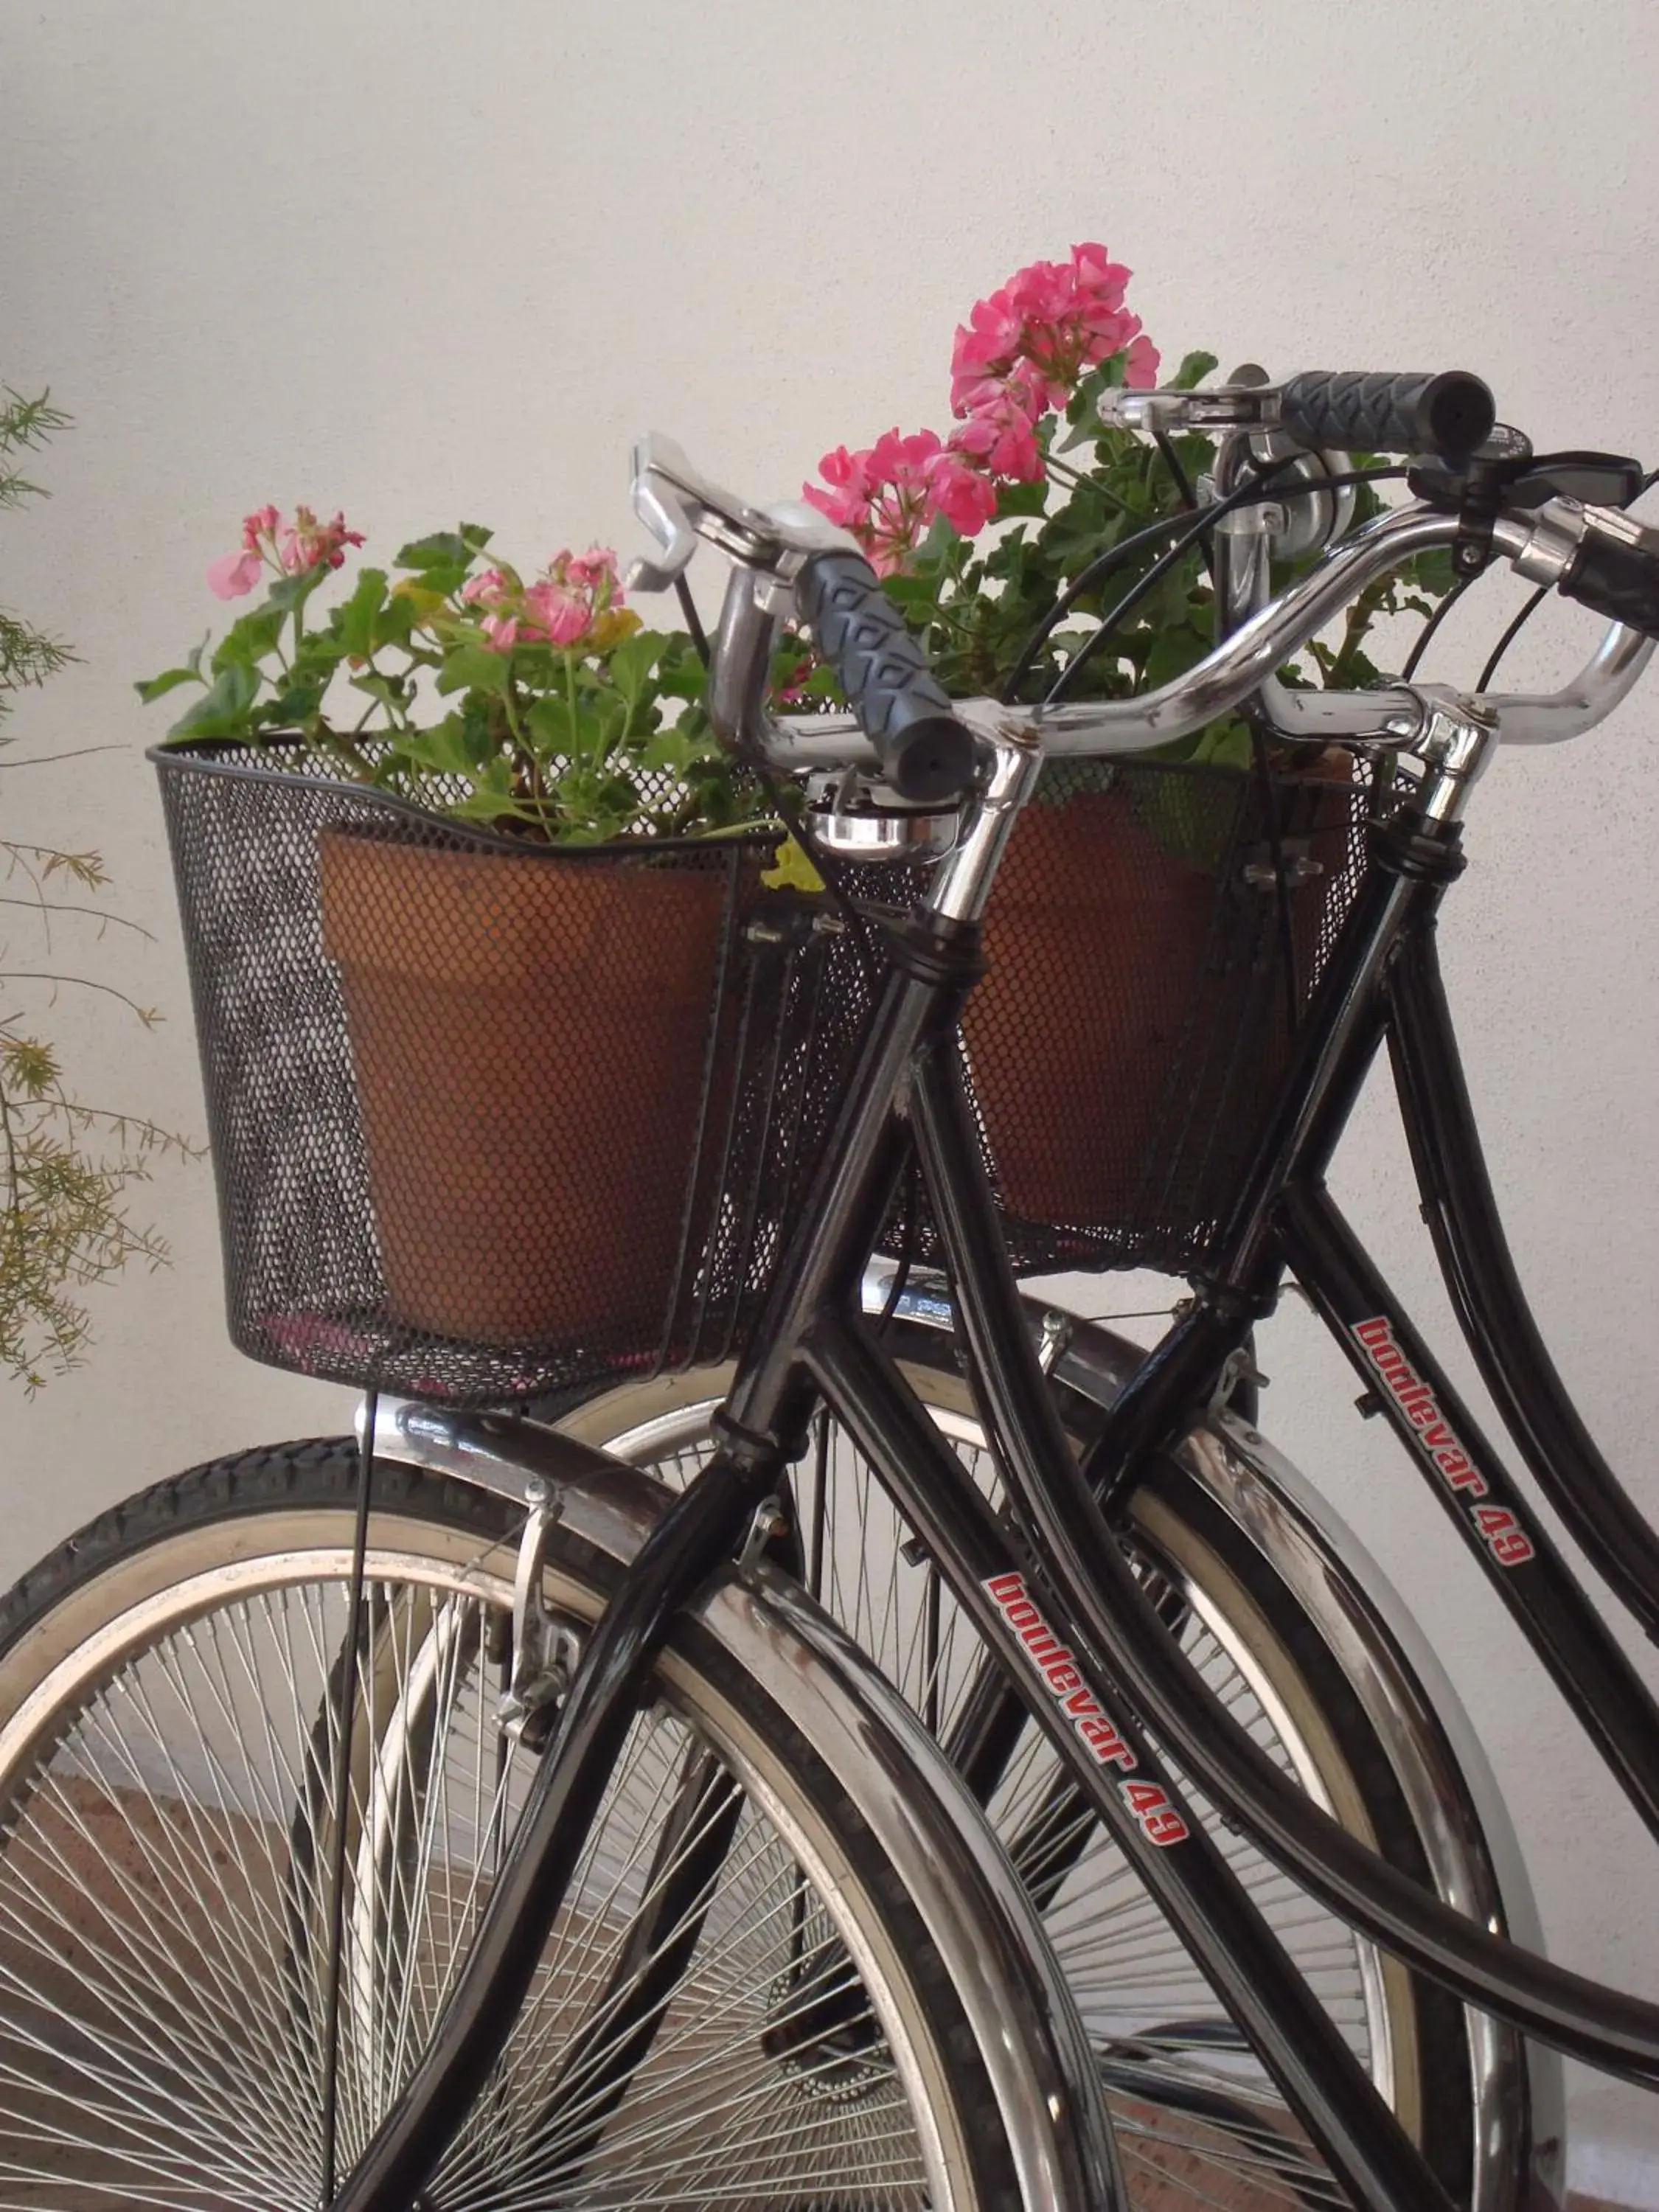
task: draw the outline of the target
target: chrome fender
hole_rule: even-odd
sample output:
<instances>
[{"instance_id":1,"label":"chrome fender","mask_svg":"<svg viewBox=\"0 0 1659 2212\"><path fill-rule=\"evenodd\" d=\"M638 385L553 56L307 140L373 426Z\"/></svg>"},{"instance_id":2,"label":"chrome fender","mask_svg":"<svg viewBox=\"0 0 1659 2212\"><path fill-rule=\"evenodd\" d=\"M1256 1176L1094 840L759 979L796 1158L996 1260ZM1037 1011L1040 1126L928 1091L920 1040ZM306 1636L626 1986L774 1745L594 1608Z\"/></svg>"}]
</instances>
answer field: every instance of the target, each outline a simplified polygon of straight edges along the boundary
<instances>
[{"instance_id":1,"label":"chrome fender","mask_svg":"<svg viewBox=\"0 0 1659 2212\"><path fill-rule=\"evenodd\" d=\"M1041 1923L976 1806L918 1717L856 1646L800 1589L763 1564L715 1577L691 1609L700 1626L778 1701L852 1796L901 1875L949 1972L990 2075L1028 2212L1114 2212L1127 2204L1095 2063L1066 1981ZM462 1480L523 1504L526 1480L538 1477L559 1500L563 1527L624 1565L635 1556L673 1494L643 1472L592 1446L538 1425L497 1416L447 1413L425 1404L381 1398L374 1418L374 1454Z\"/></svg>"}]
</instances>

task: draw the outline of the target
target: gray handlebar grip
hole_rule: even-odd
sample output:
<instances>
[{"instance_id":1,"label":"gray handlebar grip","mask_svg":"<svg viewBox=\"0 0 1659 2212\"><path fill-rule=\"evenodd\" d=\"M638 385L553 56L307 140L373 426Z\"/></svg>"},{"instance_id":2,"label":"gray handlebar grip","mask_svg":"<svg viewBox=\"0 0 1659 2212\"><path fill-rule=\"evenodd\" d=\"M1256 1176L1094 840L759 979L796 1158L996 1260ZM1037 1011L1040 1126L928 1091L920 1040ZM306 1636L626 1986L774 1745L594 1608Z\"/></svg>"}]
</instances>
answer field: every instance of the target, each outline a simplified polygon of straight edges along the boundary
<instances>
[{"instance_id":1,"label":"gray handlebar grip","mask_svg":"<svg viewBox=\"0 0 1659 2212\"><path fill-rule=\"evenodd\" d=\"M1307 372L1290 379L1281 389L1279 426L1307 447L1415 455L1468 456L1491 435L1497 418L1493 395L1482 380L1466 371L1436 374L1408 373Z\"/></svg>"},{"instance_id":2,"label":"gray handlebar grip","mask_svg":"<svg viewBox=\"0 0 1659 2212\"><path fill-rule=\"evenodd\" d=\"M1559 585L1562 593L1604 617L1653 638L1659 638L1659 554L1647 546L1626 544L1599 533L1591 533L1579 547Z\"/></svg>"},{"instance_id":3,"label":"gray handlebar grip","mask_svg":"<svg viewBox=\"0 0 1659 2212\"><path fill-rule=\"evenodd\" d=\"M952 802L964 796L975 782L975 747L971 733L959 720L876 574L858 553L836 550L811 555L794 582L796 606L877 753L885 779L901 797L917 803Z\"/></svg>"}]
</instances>

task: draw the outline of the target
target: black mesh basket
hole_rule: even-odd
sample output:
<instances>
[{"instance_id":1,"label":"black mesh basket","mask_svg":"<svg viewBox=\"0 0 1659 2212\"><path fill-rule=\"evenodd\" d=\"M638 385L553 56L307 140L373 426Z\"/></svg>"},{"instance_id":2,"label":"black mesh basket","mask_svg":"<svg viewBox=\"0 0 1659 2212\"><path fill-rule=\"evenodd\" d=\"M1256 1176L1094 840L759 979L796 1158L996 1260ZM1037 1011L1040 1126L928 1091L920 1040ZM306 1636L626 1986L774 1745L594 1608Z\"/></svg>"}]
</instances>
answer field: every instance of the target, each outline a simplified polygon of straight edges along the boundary
<instances>
[{"instance_id":1,"label":"black mesh basket","mask_svg":"<svg viewBox=\"0 0 1659 2212\"><path fill-rule=\"evenodd\" d=\"M550 848L472 830L362 785L320 780L291 743L164 748L157 760L182 909L221 1208L231 1336L252 1358L332 1379L461 1403L507 1403L587 1381L724 1355L753 1312L824 1124L857 994L841 992L817 903L763 887L776 836Z\"/></svg>"}]
</instances>

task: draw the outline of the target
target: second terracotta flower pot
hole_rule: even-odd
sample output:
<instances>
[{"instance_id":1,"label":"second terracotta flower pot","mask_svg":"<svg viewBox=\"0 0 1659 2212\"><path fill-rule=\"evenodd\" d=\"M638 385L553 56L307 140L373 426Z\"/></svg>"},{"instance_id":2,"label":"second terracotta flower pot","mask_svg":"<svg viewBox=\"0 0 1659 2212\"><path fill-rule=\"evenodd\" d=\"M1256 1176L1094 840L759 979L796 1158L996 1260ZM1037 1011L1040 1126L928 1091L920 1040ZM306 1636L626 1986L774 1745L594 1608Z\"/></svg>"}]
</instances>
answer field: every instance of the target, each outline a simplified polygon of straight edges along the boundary
<instances>
[{"instance_id":1,"label":"second terracotta flower pot","mask_svg":"<svg viewBox=\"0 0 1659 2212\"><path fill-rule=\"evenodd\" d=\"M1246 868L1261 866L1254 788L1241 776L1132 768L1105 790L1078 790L1057 804L1041 796L1021 815L984 921L987 974L967 1003L963 1030L1004 1212L1018 1221L1176 1244L1246 1158L1282 1070L1289 1021L1272 879L1250 881ZM1328 901L1348 854L1353 805L1346 755L1280 785L1285 845L1316 864L1290 893L1291 934L1302 990L1316 963Z\"/></svg>"},{"instance_id":2,"label":"second terracotta flower pot","mask_svg":"<svg viewBox=\"0 0 1659 2212\"><path fill-rule=\"evenodd\" d=\"M1212 878L1163 852L1121 793L1109 790L1028 806L1017 828L985 918L986 975L969 1000L963 1026L975 1092L989 1139L1000 1199L1006 1212L1026 1222L1087 1225L1118 1217L1130 1203L1204 945L1216 888Z\"/></svg>"}]
</instances>

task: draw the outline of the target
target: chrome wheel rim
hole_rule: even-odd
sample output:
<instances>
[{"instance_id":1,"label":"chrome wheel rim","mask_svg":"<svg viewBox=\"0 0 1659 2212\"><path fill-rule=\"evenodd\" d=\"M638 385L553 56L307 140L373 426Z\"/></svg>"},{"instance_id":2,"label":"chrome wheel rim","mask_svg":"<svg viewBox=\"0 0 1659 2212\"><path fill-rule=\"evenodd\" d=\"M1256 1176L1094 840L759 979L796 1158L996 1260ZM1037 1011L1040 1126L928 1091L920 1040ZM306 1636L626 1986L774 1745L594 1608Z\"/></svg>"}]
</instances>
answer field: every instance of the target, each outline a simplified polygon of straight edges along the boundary
<instances>
[{"instance_id":1,"label":"chrome wheel rim","mask_svg":"<svg viewBox=\"0 0 1659 2212\"><path fill-rule=\"evenodd\" d=\"M204 1567L143 1595L44 1668L0 1734L0 2206L314 2207L320 2181L322 1939L351 1551L313 1539ZM639 1717L506 2054L436 2178L444 2212L542 2205L951 2205L964 2165L943 2120L901 1969L860 1908L857 1881L756 1759L745 1729L670 1661L658 1698ZM511 1604L511 1555L467 1556L434 1530L432 1546L375 1543L368 1558L367 1630L349 1670L356 1698L340 2042L340 2171L347 2172L424 2047L512 1827L530 1762L503 1752L495 1724L491 1654ZM621 2102L605 2103L631 1990L701 1910L695 1948ZM733 1821L715 1880L675 1921L660 1902L722 1813ZM580 1620L597 1601L555 1574L548 1599Z\"/></svg>"}]
</instances>

